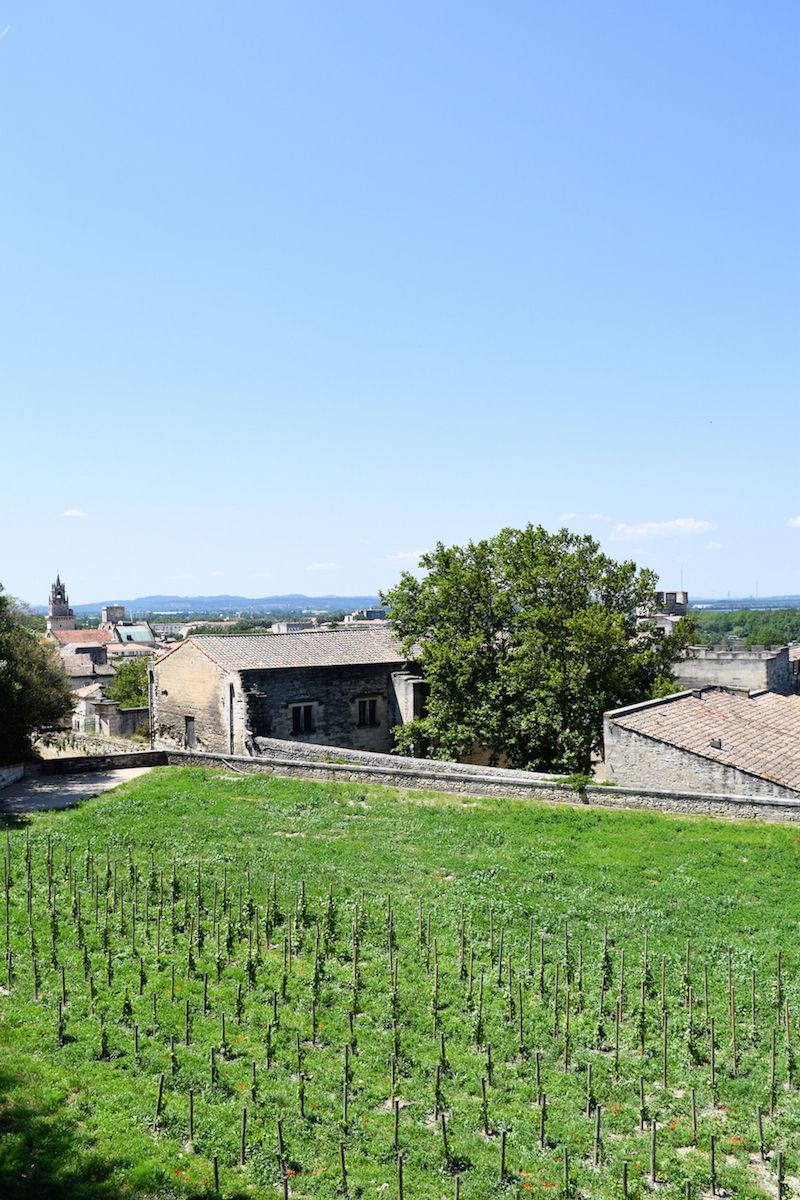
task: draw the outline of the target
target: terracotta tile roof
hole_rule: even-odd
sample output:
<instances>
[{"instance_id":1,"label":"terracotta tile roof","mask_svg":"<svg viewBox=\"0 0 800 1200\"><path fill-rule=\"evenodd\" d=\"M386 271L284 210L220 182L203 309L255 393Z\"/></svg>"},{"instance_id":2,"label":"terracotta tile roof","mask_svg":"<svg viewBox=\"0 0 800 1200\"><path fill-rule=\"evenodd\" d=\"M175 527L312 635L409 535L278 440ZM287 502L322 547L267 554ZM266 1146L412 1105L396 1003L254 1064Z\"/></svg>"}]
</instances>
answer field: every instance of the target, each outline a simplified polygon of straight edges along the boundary
<instances>
[{"instance_id":1,"label":"terracotta tile roof","mask_svg":"<svg viewBox=\"0 0 800 1200\"><path fill-rule=\"evenodd\" d=\"M225 670L233 671L244 670L379 664L396 665L406 661L398 643L386 626L350 626L334 630L314 630L282 634L269 634L248 636L200 635L191 637L182 645L193 644ZM179 652L179 646L169 653Z\"/></svg>"},{"instance_id":2,"label":"terracotta tile roof","mask_svg":"<svg viewBox=\"0 0 800 1200\"><path fill-rule=\"evenodd\" d=\"M114 636L110 631L98 629L77 629L73 630L52 630L52 636L62 645L74 643L95 644L107 644L115 640Z\"/></svg>"},{"instance_id":3,"label":"terracotta tile roof","mask_svg":"<svg viewBox=\"0 0 800 1200\"><path fill-rule=\"evenodd\" d=\"M792 789L800 791L800 695L783 696L769 691L749 696L711 689L668 698L662 702L618 710L607 715L616 725Z\"/></svg>"}]
</instances>

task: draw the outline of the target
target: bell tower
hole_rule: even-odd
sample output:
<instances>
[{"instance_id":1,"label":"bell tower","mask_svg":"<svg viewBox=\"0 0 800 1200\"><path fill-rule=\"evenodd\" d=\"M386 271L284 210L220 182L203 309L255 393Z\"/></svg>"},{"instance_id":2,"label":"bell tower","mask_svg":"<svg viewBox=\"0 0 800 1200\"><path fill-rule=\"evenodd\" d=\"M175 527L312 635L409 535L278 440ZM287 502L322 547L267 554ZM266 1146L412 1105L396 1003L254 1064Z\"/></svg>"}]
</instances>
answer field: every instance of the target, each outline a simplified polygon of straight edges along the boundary
<instances>
[{"instance_id":1,"label":"bell tower","mask_svg":"<svg viewBox=\"0 0 800 1200\"><path fill-rule=\"evenodd\" d=\"M56 580L51 586L46 625L48 635L57 630L75 630L75 624L74 612L69 604L65 585L58 574Z\"/></svg>"}]
</instances>

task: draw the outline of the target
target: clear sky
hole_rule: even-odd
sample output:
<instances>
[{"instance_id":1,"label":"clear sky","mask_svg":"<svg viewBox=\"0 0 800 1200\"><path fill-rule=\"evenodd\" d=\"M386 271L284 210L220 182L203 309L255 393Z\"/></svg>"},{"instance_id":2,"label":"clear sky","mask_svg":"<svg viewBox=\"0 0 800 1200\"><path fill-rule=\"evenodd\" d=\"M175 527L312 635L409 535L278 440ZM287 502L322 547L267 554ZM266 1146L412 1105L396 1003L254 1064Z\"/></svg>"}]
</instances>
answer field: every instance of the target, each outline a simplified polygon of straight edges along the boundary
<instances>
[{"instance_id":1,"label":"clear sky","mask_svg":"<svg viewBox=\"0 0 800 1200\"><path fill-rule=\"evenodd\" d=\"M429 545L473 540L528 521L592 532L609 552L656 568L665 587L684 583L694 595L800 592L800 410L797 331L800 312L800 6L793 0L634 2L255 2L0 0L0 580L11 593L41 604L58 568L76 602L153 593L371 593L390 584Z\"/></svg>"}]
</instances>

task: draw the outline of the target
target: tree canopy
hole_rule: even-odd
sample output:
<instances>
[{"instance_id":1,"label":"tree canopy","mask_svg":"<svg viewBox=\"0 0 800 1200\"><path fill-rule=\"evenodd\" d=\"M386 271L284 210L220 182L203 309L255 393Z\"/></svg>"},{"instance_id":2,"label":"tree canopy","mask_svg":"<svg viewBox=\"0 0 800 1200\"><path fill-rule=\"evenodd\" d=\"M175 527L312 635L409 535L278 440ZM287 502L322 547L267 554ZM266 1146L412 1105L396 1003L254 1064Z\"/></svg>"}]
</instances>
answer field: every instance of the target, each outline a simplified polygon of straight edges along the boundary
<instances>
[{"instance_id":1,"label":"tree canopy","mask_svg":"<svg viewBox=\"0 0 800 1200\"><path fill-rule=\"evenodd\" d=\"M779 647L800 639L800 609L780 609L772 610L741 609L732 611L700 610L695 615L697 643L711 646L728 641L733 636L748 649L755 645L770 647Z\"/></svg>"},{"instance_id":2,"label":"tree canopy","mask_svg":"<svg viewBox=\"0 0 800 1200\"><path fill-rule=\"evenodd\" d=\"M673 635L665 636L645 620L656 611L656 574L629 561L617 562L603 553L593 538L563 529L552 535L539 525L504 530L494 537L461 547L438 545L419 560L426 574L421 580L404 571L399 583L384 596L393 625L408 654L421 664L429 690L425 714L395 731L399 748L445 758L465 757L481 747L492 761L525 768L586 773L602 742L602 714L606 710L647 699L670 688L671 667L681 649L691 641L692 622L682 621Z\"/></svg>"},{"instance_id":3,"label":"tree canopy","mask_svg":"<svg viewBox=\"0 0 800 1200\"><path fill-rule=\"evenodd\" d=\"M117 702L121 708L142 707L148 707L148 659L143 656L126 660L120 663L113 679L107 690L109 697Z\"/></svg>"},{"instance_id":4,"label":"tree canopy","mask_svg":"<svg viewBox=\"0 0 800 1200\"><path fill-rule=\"evenodd\" d=\"M24 615L10 596L6 596L0 584L0 762L14 762L30 755L32 737L39 731L52 726L69 714L73 705L73 698L55 648L42 640L24 624Z\"/></svg>"}]
</instances>

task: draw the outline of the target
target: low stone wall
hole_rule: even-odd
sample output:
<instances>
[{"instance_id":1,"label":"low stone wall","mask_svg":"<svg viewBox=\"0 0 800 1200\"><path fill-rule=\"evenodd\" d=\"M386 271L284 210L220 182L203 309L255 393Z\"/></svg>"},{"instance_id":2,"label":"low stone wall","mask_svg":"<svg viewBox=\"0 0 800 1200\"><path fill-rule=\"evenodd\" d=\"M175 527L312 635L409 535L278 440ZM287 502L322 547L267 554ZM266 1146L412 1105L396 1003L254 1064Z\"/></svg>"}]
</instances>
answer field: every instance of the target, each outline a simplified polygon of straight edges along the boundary
<instances>
[{"instance_id":1,"label":"low stone wall","mask_svg":"<svg viewBox=\"0 0 800 1200\"><path fill-rule=\"evenodd\" d=\"M24 766L20 765L11 765L9 766L0 766L0 789L4 788L8 786L22 778L24 773Z\"/></svg>"},{"instance_id":2,"label":"low stone wall","mask_svg":"<svg viewBox=\"0 0 800 1200\"><path fill-rule=\"evenodd\" d=\"M774 797L591 785L579 793L567 784L520 772L505 772L490 768L473 768L467 773L452 764L410 759L393 760L391 766L378 767L354 762L345 763L294 761L281 757L226 756L200 752L159 750L47 760L26 766L25 774L54 774L105 771L123 767L180 766L219 769L245 775L269 775L320 781L386 785L404 789L425 790L478 797L512 798L620 809L655 810L674 815L688 814L785 822L800 822L800 801ZM508 779L510 773L523 778Z\"/></svg>"},{"instance_id":3,"label":"low stone wall","mask_svg":"<svg viewBox=\"0 0 800 1200\"><path fill-rule=\"evenodd\" d=\"M516 798L612 808L656 810L674 814L688 814L781 821L800 821L800 801L750 795L729 795L593 785L578 793L569 785L539 776L511 780L499 776L509 774L490 768L478 768L468 775L453 769L458 764L438 763L428 760L393 760L393 766L378 767L353 763L293 761L286 758L264 756L253 758L177 751L166 753L168 764L205 767L216 766L243 774L262 774L336 782L372 783L408 789L427 790L480 797Z\"/></svg>"}]
</instances>

